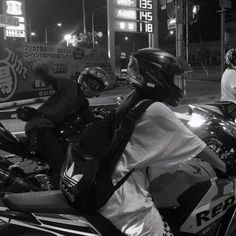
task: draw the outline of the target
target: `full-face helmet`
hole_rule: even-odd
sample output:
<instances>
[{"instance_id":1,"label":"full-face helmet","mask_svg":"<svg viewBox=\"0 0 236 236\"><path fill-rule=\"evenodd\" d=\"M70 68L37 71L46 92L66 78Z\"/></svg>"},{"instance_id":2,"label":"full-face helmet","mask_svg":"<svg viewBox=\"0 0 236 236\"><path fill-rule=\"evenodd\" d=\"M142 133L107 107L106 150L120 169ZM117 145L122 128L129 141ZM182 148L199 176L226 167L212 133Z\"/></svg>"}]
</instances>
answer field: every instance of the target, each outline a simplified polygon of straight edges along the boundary
<instances>
[{"instance_id":1,"label":"full-face helmet","mask_svg":"<svg viewBox=\"0 0 236 236\"><path fill-rule=\"evenodd\" d=\"M109 86L109 76L102 68L93 66L94 67L89 67L82 71L78 79L78 87L79 85L84 95L88 98L99 96L102 91Z\"/></svg>"},{"instance_id":2,"label":"full-face helmet","mask_svg":"<svg viewBox=\"0 0 236 236\"><path fill-rule=\"evenodd\" d=\"M231 49L226 53L225 58L226 65L231 67L235 69L236 69L236 48L233 48Z\"/></svg>"},{"instance_id":3,"label":"full-face helmet","mask_svg":"<svg viewBox=\"0 0 236 236\"><path fill-rule=\"evenodd\" d=\"M175 84L175 78L177 75L179 79L182 76L186 73L191 71L191 67L188 63L181 59L176 57L169 53L157 48L144 48L146 49L141 49L131 55L127 70L128 74L128 78L129 82L141 90L145 93L150 97L159 101L168 103L170 105L175 106L179 104L183 97L183 93L181 89Z\"/></svg>"}]
</instances>

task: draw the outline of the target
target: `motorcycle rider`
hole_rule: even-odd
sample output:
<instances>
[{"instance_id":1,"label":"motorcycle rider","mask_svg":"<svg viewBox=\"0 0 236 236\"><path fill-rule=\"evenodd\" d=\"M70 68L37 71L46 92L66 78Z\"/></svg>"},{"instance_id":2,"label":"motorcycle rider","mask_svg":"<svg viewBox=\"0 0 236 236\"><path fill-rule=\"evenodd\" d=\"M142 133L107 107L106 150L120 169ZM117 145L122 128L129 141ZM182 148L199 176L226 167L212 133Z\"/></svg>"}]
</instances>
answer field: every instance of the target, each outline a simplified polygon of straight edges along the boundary
<instances>
[{"instance_id":1,"label":"motorcycle rider","mask_svg":"<svg viewBox=\"0 0 236 236\"><path fill-rule=\"evenodd\" d=\"M175 76L184 76L184 73L188 71L189 66L180 59L160 49L146 48L133 53L128 64L128 78L134 89L122 103L118 112L121 116L135 104L144 99L150 99L155 101L144 113L137 122L133 133L120 159L112 176L114 183L117 183L129 170L134 169L132 173L124 183L112 196L100 211L101 214L108 219L124 234L130 236L158 236L173 235L168 225L162 218L154 204L148 191L149 187L147 168L156 166L167 170L180 168L193 158L197 157L210 163L213 167L218 168L221 172L231 171L229 166L227 166L207 147L205 143L192 133L175 115L166 105L177 106L181 100L183 96L181 89L174 84L174 80Z\"/></svg>"},{"instance_id":2,"label":"motorcycle rider","mask_svg":"<svg viewBox=\"0 0 236 236\"><path fill-rule=\"evenodd\" d=\"M55 91L53 95L46 100L37 110L31 109L18 108L17 111L18 118L27 121L25 127L25 132L28 138L29 144L28 146L31 152L36 152L47 161L52 169L52 182L53 188L59 188L59 179L61 167L65 158L65 152L61 146L55 134L55 127L62 122L73 113L76 113L80 115L85 124L93 121L94 117L89 107L89 103L87 98L98 96L104 89L107 85L107 74L103 69L96 67L90 67L85 69L80 75L77 82L71 79L61 78L56 78L50 70L52 63L45 63L38 61L32 65L32 71L36 78L44 82L46 86L52 86L53 90Z\"/></svg>"},{"instance_id":3,"label":"motorcycle rider","mask_svg":"<svg viewBox=\"0 0 236 236\"><path fill-rule=\"evenodd\" d=\"M225 62L227 67L224 72L221 79L221 101L227 101L231 102L231 105L227 107L227 112L231 117L235 119L236 117L236 48L232 48L226 53L225 58Z\"/></svg>"}]
</instances>

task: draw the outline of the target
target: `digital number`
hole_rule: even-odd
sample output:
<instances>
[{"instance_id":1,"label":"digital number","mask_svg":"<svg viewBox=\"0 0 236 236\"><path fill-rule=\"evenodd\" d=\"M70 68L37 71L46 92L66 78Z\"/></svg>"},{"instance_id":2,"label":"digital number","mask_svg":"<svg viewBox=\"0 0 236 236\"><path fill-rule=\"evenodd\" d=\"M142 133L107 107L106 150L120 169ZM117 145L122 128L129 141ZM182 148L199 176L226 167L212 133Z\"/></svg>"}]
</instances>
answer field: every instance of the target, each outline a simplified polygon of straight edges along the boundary
<instances>
[{"instance_id":1,"label":"digital number","mask_svg":"<svg viewBox=\"0 0 236 236\"><path fill-rule=\"evenodd\" d=\"M153 19L153 17L152 12L144 11L140 11L139 14L139 20L152 21Z\"/></svg>"},{"instance_id":2,"label":"digital number","mask_svg":"<svg viewBox=\"0 0 236 236\"><path fill-rule=\"evenodd\" d=\"M139 23L139 32L152 33L153 31L153 24L151 23L141 23L143 22Z\"/></svg>"},{"instance_id":3,"label":"digital number","mask_svg":"<svg viewBox=\"0 0 236 236\"><path fill-rule=\"evenodd\" d=\"M152 9L153 4L152 6L152 0L139 0L139 4L140 8L145 9Z\"/></svg>"},{"instance_id":4,"label":"digital number","mask_svg":"<svg viewBox=\"0 0 236 236\"><path fill-rule=\"evenodd\" d=\"M145 25L145 32L149 32L149 33L153 32L153 24L148 24L150 23L146 24Z\"/></svg>"}]
</instances>

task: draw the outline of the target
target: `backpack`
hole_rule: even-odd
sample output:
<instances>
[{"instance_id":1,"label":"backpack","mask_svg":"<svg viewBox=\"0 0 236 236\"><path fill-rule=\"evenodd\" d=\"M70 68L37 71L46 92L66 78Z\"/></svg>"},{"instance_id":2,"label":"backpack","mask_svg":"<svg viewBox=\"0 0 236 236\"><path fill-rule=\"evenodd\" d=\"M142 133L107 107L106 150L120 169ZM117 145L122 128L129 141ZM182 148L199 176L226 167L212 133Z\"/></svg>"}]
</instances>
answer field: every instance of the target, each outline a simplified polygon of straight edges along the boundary
<instances>
[{"instance_id":1,"label":"backpack","mask_svg":"<svg viewBox=\"0 0 236 236\"><path fill-rule=\"evenodd\" d=\"M61 188L64 194L69 201L77 210L81 214L87 214L93 212L97 212L109 199L112 195L129 177L133 170L131 170L115 185L113 185L111 176L132 134L137 120L141 115L154 101L149 100L142 100L125 114L121 119L118 119L117 113L103 120L94 122L86 126L78 142L69 145L67 153L67 157L62 167L60 183Z\"/></svg>"}]
</instances>

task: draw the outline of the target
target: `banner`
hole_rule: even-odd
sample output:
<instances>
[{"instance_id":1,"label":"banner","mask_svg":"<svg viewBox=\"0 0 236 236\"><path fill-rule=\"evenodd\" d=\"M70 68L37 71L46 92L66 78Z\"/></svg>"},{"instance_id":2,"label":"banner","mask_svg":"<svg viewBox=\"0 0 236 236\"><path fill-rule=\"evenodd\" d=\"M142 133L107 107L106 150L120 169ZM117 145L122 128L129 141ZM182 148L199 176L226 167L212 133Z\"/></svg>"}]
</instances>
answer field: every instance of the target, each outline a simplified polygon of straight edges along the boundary
<instances>
[{"instance_id":1,"label":"banner","mask_svg":"<svg viewBox=\"0 0 236 236\"><path fill-rule=\"evenodd\" d=\"M56 45L49 45L16 41L10 40L0 41L0 103L3 102L34 98L51 95L54 91L48 87L45 87L45 85L42 81L35 77L31 70L33 62L38 60L49 63L51 72L58 78L77 79L79 74L87 67L92 65L101 67L109 73L111 77L110 83L114 79L106 53L103 49L99 50L69 47L64 47Z\"/></svg>"}]
</instances>

